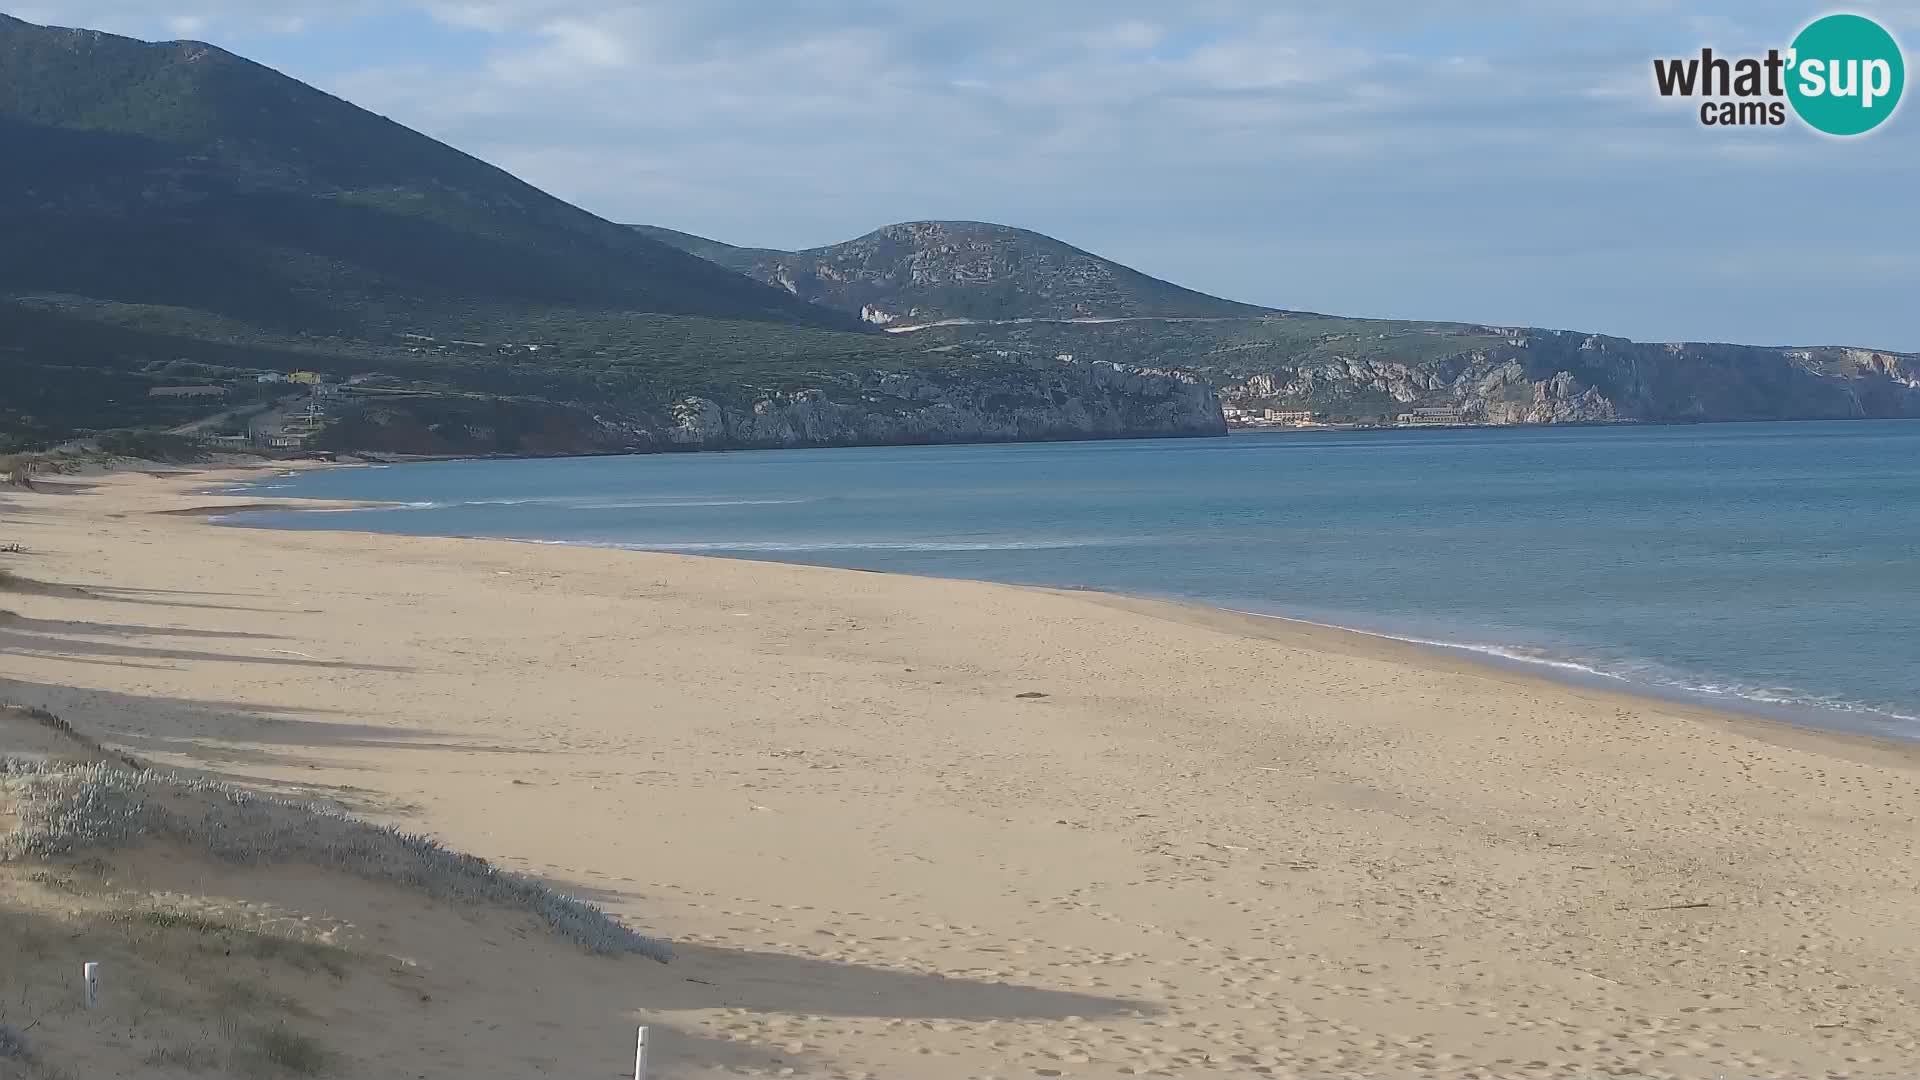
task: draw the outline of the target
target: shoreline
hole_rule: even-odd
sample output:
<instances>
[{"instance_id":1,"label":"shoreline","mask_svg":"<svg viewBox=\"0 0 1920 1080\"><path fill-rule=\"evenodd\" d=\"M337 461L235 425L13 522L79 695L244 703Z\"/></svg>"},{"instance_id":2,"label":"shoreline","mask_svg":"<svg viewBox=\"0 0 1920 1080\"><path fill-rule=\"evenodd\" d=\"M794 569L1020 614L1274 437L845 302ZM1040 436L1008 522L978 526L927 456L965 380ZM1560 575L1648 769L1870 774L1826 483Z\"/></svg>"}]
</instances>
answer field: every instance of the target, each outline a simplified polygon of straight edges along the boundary
<instances>
[{"instance_id":1,"label":"shoreline","mask_svg":"<svg viewBox=\"0 0 1920 1080\"><path fill-rule=\"evenodd\" d=\"M1479 667L1523 673L1563 687L1590 690L1658 702L1669 707L1685 707L1814 732L1868 739L1893 745L1920 748L1920 717L1867 709L1849 709L1796 702L1772 702L1735 693L1702 689L1683 685L1646 682L1592 668L1577 661L1512 655L1500 650L1511 647L1460 643L1412 637L1385 631L1302 619L1285 615L1221 607L1227 612L1257 619L1277 620L1413 646ZM1912 734L1883 730L1897 725L1915 725Z\"/></svg>"},{"instance_id":2,"label":"shoreline","mask_svg":"<svg viewBox=\"0 0 1920 1080\"><path fill-rule=\"evenodd\" d=\"M24 543L0 565L56 589L0 593L0 698L44 709L149 764L306 802L332 803L535 877L676 945L671 967L599 966L606 982L565 1010L527 1007L562 990L491 971L493 941L455 942L501 1040L540 1039L555 1074L595 1075L630 1066L633 1023L674 1033L658 1067L677 1080L749 1075L1069 1076L1478 1077L1912 1075L1920 1072L1920 968L1917 749L1560 682L1366 634L1213 608L1105 594L710 557L337 531L211 528L189 516L262 500L199 493L260 471L98 476L61 493L0 493L0 540ZM508 1061L479 1076L525 1075Z\"/></svg>"},{"instance_id":3,"label":"shoreline","mask_svg":"<svg viewBox=\"0 0 1920 1080\"><path fill-rule=\"evenodd\" d=\"M1473 646L1406 637L1389 633L1178 598L1137 596L1104 590L1018 584L685 552L667 552L609 544L436 534L430 538L469 544L499 544L608 551L628 555L742 563L750 566L889 576L1078 598L1149 617L1181 621L1184 615L1200 625L1334 652L1344 645L1360 655L1380 655L1450 673L1503 676L1562 691L1575 691L1638 708L1657 708L1785 746L1849 745L1858 752L1893 755L1920 770L1920 733L1908 737L1803 719L1818 709L1783 705L1777 712L1763 709L1763 703L1737 699L1748 706L1721 704L1708 693L1678 688L1666 694L1657 686L1599 672L1587 672L1588 678L1553 670L1559 662L1496 655ZM270 527L229 525L223 517L278 512L319 514L358 510L407 509L409 503L288 497L259 499L234 505L203 505L155 512L164 515L202 518L201 525L276 531ZM369 467L365 464L318 462L268 463L257 466L217 466L209 472L247 474L269 469L287 473ZM284 531L366 537L414 536L353 529ZM156 480L196 474L194 470L165 474L135 470ZM236 498L209 489L192 492L200 498ZM432 460L492 460L484 458L441 458Z\"/></svg>"},{"instance_id":4,"label":"shoreline","mask_svg":"<svg viewBox=\"0 0 1920 1080\"><path fill-rule=\"evenodd\" d=\"M1389 656L1396 662L1452 673L1467 673L1571 693L1624 707L1653 708L1782 746L1826 748L1870 756L1886 755L1920 771L1920 736L1910 738L1842 727L1832 727L1726 706L1677 693L1671 696L1654 693L1647 685L1607 676L1586 680L1558 676L1539 670L1546 665L1523 660L1504 662L1464 646L1455 646L1320 622L1178 600L1136 597L1093 590L1073 592L1034 586L1039 591L1104 600L1117 608L1161 618L1179 618L1182 612L1203 625L1225 626L1248 636L1307 643L1311 647L1333 651L1344 644L1358 655ZM1621 685L1603 685L1601 678Z\"/></svg>"},{"instance_id":5,"label":"shoreline","mask_svg":"<svg viewBox=\"0 0 1920 1080\"><path fill-rule=\"evenodd\" d=\"M1575 659L1512 655L1525 645L1504 646L1421 638L1364 626L1330 623L1283 613L1241 609L1196 598L1141 596L1105 590L997 582L989 579L900 574L911 577L1100 596L1208 610L1259 622L1273 621L1410 646L1473 668L1524 673L1556 686L1618 694L1669 707L1683 707L1728 714L1735 719L1920 749L1920 718L1881 710L1824 705L1801 701L1769 701L1736 693L1639 680L1588 666ZM402 502L289 497L224 508L206 508L208 524L248 528L275 528L241 523L238 518L253 513L330 513L359 510L407 510L421 504ZM722 559L767 565L835 568L829 565L602 542L478 536L444 536L453 539ZM287 473L365 467L354 463L312 463ZM336 531L378 536L417 535L366 530L302 530L294 531ZM202 514L199 508L175 513ZM899 573L842 568L861 572Z\"/></svg>"}]
</instances>

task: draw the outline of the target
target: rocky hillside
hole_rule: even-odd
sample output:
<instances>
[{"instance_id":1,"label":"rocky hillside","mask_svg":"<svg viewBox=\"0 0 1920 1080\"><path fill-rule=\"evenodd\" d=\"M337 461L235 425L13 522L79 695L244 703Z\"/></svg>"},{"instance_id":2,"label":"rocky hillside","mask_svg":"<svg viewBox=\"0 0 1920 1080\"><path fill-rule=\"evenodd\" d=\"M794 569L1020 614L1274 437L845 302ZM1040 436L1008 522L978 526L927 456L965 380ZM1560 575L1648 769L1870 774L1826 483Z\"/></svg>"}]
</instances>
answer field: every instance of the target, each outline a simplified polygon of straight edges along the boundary
<instances>
[{"instance_id":1,"label":"rocky hillside","mask_svg":"<svg viewBox=\"0 0 1920 1080\"><path fill-rule=\"evenodd\" d=\"M1920 359L1912 354L1838 347L1776 348L1694 343L1647 344L1593 334L1461 324L1353 319L1250 307L1178 288L1036 234L993 224L924 222L890 226L850 243L801 252L735 247L672 230L645 229L658 238L822 304L885 326L898 338L1039 360L1060 357L1195 372L1234 410L1309 412L1329 422L1392 423L1414 409L1439 409L1459 423L1495 425L1630 421L1700 421L1920 416Z\"/></svg>"},{"instance_id":2,"label":"rocky hillside","mask_svg":"<svg viewBox=\"0 0 1920 1080\"><path fill-rule=\"evenodd\" d=\"M690 395L653 407L633 399L593 407L538 399L454 396L396 399L369 398L352 402L321 442L322 447L422 454L555 454L746 448L1211 436L1227 432L1218 398L1207 384L1185 373L1131 368L1107 364L1041 360L986 369L928 370L823 379L807 389L749 395Z\"/></svg>"},{"instance_id":3,"label":"rocky hillside","mask_svg":"<svg viewBox=\"0 0 1920 1080\"><path fill-rule=\"evenodd\" d=\"M1209 296L1152 277L1035 232L990 223L923 221L891 225L845 243L795 252L736 247L673 230L636 225L641 232L823 306L858 315L868 322L895 329L950 320L1182 318L1258 318L1270 310Z\"/></svg>"},{"instance_id":4,"label":"rocky hillside","mask_svg":"<svg viewBox=\"0 0 1920 1080\"><path fill-rule=\"evenodd\" d=\"M1190 379L982 350L884 334L857 316L771 286L554 198L486 163L262 66L201 42L149 43L92 31L37 26L0 14L0 388L0 450L33 449L111 429L177 426L287 396L284 373L318 373L333 445L513 452L1220 433L1220 411L1210 389ZM1008 279L1014 295L1068 273L1088 296L1102 290L1142 302L1164 286L1049 242L1030 257L1055 269ZM991 242L988 261L1027 258Z\"/></svg>"},{"instance_id":5,"label":"rocky hillside","mask_svg":"<svg viewBox=\"0 0 1920 1080\"><path fill-rule=\"evenodd\" d=\"M929 329L914 335L1036 355L1067 354L1189 369L1216 389L1226 407L1250 410L1310 411L1327 421L1380 423L1420 408L1457 410L1459 422L1496 425L1626 421L1667 422L1920 417L1920 356L1881 350L1828 347L1793 349L1713 344L1648 344L1599 335L1486 326L1296 317L1234 323L982 326Z\"/></svg>"},{"instance_id":6,"label":"rocky hillside","mask_svg":"<svg viewBox=\"0 0 1920 1080\"><path fill-rule=\"evenodd\" d=\"M73 311L96 311L101 303L159 306L298 332L340 334L413 330L421 321L467 334L499 332L533 310L567 309L583 322L612 326L636 312L844 327L859 325L562 202L466 154L248 60L200 42L149 43L92 31L35 26L0 14L0 236L0 293L69 296Z\"/></svg>"}]
</instances>

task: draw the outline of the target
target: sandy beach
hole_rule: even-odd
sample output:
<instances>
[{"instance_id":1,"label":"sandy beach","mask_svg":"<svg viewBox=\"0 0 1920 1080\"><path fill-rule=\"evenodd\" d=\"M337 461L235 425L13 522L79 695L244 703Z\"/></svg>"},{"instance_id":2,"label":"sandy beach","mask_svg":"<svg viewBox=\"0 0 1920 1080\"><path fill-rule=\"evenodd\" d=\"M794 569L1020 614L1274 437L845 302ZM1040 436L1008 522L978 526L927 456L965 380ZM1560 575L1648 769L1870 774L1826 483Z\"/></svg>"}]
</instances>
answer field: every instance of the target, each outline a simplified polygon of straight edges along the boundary
<instances>
[{"instance_id":1,"label":"sandy beach","mask_svg":"<svg viewBox=\"0 0 1920 1080\"><path fill-rule=\"evenodd\" d=\"M551 882L678 946L677 960L537 961L514 939L474 947L446 1004L486 1057L434 1075L612 1077L631 1067L634 1024L660 1031L654 1075L912 1078L1188 1076L1365 1077L1920 1076L1920 750L1576 687L1333 629L1091 594L724 560L497 542L223 528L185 510L260 501L199 494L252 473L107 474L0 495L0 542L24 547L0 565L50 588L1 595L0 700L49 709L118 752L275 793L329 800ZM328 1021L368 1048L421 1042L420 1029L343 1001Z\"/></svg>"}]
</instances>

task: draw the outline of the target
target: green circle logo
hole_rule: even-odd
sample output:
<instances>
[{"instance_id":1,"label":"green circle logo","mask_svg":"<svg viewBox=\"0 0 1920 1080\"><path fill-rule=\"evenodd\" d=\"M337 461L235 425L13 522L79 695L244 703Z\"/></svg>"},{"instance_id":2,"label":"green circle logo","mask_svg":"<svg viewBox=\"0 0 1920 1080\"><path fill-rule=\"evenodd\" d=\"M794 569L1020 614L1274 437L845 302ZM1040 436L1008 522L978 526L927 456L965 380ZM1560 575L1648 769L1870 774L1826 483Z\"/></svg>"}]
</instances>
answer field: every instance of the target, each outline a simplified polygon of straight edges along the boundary
<instances>
[{"instance_id":1,"label":"green circle logo","mask_svg":"<svg viewBox=\"0 0 1920 1080\"><path fill-rule=\"evenodd\" d=\"M1901 50L1891 34L1874 21L1858 15L1838 14L1821 18L1804 28L1793 41L1787 95L1800 118L1818 131L1837 136L1859 135L1875 128L1895 112L1904 86L1904 64Z\"/></svg>"}]
</instances>

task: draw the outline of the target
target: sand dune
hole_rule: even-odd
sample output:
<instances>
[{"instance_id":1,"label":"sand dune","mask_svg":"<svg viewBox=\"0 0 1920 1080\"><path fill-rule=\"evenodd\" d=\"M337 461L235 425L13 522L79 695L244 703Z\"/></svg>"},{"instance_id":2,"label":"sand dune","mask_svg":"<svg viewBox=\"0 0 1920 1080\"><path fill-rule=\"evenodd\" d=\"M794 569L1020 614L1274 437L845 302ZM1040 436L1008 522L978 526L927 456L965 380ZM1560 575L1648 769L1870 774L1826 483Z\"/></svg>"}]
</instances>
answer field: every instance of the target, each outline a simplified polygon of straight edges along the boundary
<instances>
[{"instance_id":1,"label":"sand dune","mask_svg":"<svg viewBox=\"0 0 1920 1080\"><path fill-rule=\"evenodd\" d=\"M677 944L673 965L538 951L476 917L468 953L432 906L376 915L367 896L312 898L296 875L187 868L151 888L231 897L382 928L364 952L436 949L450 1006L437 1024L384 997L322 996L305 1006L337 1045L404 1056L407 1076L612 1076L630 1064L633 1023L661 1029L658 1075L958 1078L1056 1076L1910 1076L1920 1073L1916 761L1911 750L1550 683L1352 634L1118 598L732 561L502 543L218 528L170 511L219 505L210 477L110 476L77 494L10 493L0 511L0 540L27 547L0 564L49 588L1 594L0 699L50 709L120 752L278 794L325 799L543 878Z\"/></svg>"}]
</instances>

